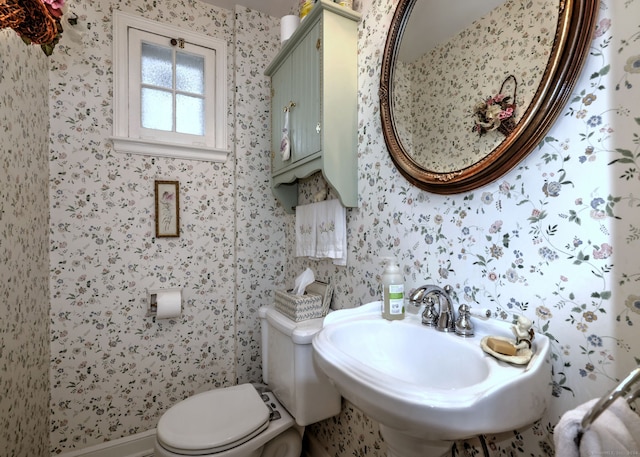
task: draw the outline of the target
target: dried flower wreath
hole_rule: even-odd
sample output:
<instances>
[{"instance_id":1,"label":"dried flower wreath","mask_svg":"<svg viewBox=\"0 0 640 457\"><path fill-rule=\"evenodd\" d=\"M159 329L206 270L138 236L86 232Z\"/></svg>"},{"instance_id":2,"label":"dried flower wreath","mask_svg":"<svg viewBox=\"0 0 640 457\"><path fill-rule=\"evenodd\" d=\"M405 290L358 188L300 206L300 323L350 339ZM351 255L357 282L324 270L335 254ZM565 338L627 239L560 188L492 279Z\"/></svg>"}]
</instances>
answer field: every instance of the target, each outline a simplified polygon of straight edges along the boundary
<instances>
[{"instance_id":1,"label":"dried flower wreath","mask_svg":"<svg viewBox=\"0 0 640 457\"><path fill-rule=\"evenodd\" d=\"M0 28L13 28L27 45L40 45L44 53L49 56L58 42L63 31L61 21L63 14L64 0L0 0Z\"/></svg>"},{"instance_id":2,"label":"dried flower wreath","mask_svg":"<svg viewBox=\"0 0 640 457\"><path fill-rule=\"evenodd\" d=\"M509 75L503 82L500 91L497 95L490 97L483 101L478 103L474 108L474 115L475 123L472 132L478 132L480 136L492 131L497 130L506 136L513 130L516 124L515 118L517 82L515 76ZM513 97L503 93L505 85L509 79L513 79L515 85Z\"/></svg>"}]
</instances>

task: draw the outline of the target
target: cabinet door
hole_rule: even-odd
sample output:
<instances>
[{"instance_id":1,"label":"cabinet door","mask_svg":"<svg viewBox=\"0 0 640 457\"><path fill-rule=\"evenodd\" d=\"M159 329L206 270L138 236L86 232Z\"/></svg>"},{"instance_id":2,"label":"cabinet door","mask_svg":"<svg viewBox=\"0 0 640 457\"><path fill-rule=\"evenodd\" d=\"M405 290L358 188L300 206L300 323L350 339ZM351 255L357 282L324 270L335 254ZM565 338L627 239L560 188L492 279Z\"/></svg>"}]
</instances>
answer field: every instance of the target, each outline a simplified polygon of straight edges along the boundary
<instances>
[{"instance_id":1,"label":"cabinet door","mask_svg":"<svg viewBox=\"0 0 640 457\"><path fill-rule=\"evenodd\" d=\"M272 154L272 174L293 162L291 160L283 161L280 151L280 147L282 138L285 116L285 109L292 100L291 87L291 77L292 75L290 58L283 62L281 67L273 74L271 79L272 89L272 101L271 105L272 109L271 115L272 121L271 156ZM289 112L289 129L291 130L291 118L295 113ZM291 142L291 131L290 133L290 144Z\"/></svg>"},{"instance_id":2,"label":"cabinet door","mask_svg":"<svg viewBox=\"0 0 640 457\"><path fill-rule=\"evenodd\" d=\"M321 59L321 24L319 20L294 50L291 57L291 87L292 99L296 105L291 111L290 122L292 153L292 163L321 151L321 89L320 85Z\"/></svg>"}]
</instances>

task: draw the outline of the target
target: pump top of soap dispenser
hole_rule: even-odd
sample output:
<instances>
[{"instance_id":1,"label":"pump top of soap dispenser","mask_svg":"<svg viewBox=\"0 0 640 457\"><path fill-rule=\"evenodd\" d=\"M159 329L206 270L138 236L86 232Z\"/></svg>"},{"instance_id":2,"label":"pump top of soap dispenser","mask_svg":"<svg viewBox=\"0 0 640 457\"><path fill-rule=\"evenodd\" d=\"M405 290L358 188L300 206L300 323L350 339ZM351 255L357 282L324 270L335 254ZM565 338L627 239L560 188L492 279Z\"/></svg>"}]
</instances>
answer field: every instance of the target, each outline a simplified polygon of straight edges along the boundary
<instances>
[{"instance_id":1,"label":"pump top of soap dispenser","mask_svg":"<svg viewBox=\"0 0 640 457\"><path fill-rule=\"evenodd\" d=\"M395 257L389 256L382 258L384 265L384 273L398 273L400 272L400 268L398 263Z\"/></svg>"}]
</instances>

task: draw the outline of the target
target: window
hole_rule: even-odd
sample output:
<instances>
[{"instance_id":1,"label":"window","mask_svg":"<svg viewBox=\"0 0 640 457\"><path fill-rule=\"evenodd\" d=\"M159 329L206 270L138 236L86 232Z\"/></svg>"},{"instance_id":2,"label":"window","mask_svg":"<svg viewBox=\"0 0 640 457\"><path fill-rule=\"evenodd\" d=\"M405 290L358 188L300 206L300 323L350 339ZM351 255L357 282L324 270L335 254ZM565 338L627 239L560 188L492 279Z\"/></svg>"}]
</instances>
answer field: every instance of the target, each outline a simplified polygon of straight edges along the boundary
<instances>
[{"instance_id":1,"label":"window","mask_svg":"<svg viewBox=\"0 0 640 457\"><path fill-rule=\"evenodd\" d=\"M227 146L227 124L226 41L182 30L175 27L116 11L114 17L114 134L112 140L116 150L122 152L214 161L224 161L229 153Z\"/></svg>"}]
</instances>

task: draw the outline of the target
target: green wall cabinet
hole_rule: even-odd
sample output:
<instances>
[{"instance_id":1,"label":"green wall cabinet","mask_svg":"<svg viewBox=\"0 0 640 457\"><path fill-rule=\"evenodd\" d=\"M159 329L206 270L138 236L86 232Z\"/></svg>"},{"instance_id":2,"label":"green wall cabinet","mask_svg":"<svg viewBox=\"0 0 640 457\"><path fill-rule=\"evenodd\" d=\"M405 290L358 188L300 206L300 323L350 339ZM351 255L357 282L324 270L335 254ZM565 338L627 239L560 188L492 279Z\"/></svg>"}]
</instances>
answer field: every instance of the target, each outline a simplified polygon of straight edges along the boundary
<instances>
[{"instance_id":1,"label":"green wall cabinet","mask_svg":"<svg viewBox=\"0 0 640 457\"><path fill-rule=\"evenodd\" d=\"M298 180L320 171L345 207L358 207L357 174L357 28L361 14L326 0L319 0L264 73L271 78L271 115L272 119L271 154L272 192L287 212L293 213L298 202ZM290 159L283 161L280 148L287 109L289 118Z\"/></svg>"}]
</instances>

